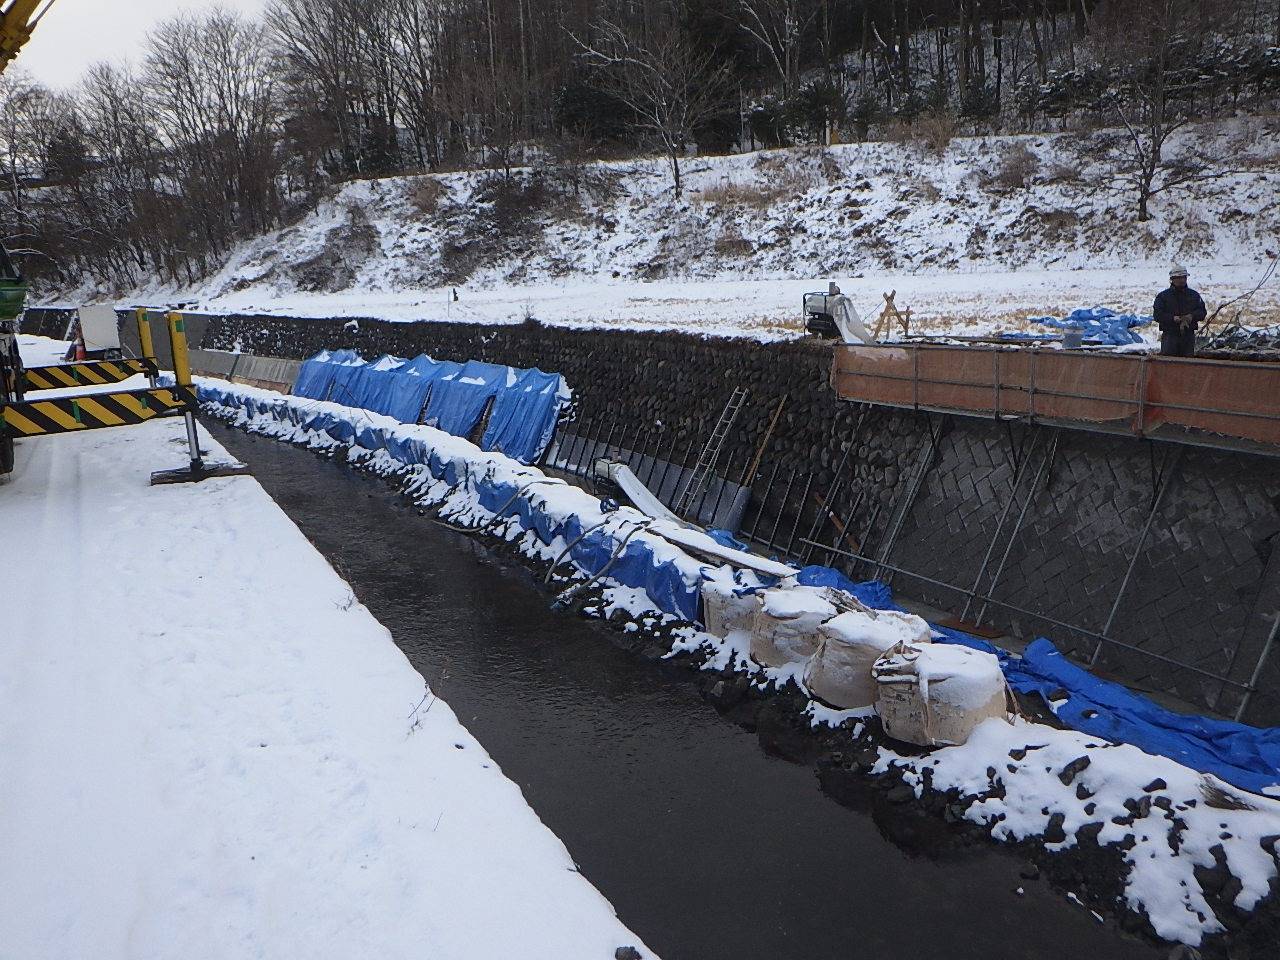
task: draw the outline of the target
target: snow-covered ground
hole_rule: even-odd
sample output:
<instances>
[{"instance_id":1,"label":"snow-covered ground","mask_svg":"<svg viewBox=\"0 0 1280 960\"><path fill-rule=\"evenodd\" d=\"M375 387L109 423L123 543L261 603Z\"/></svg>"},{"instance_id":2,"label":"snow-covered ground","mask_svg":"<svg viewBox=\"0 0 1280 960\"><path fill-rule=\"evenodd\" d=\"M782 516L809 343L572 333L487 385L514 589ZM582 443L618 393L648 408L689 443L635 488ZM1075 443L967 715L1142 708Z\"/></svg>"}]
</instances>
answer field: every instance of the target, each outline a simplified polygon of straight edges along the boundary
<instances>
[{"instance_id":1,"label":"snow-covered ground","mask_svg":"<svg viewBox=\"0 0 1280 960\"><path fill-rule=\"evenodd\" d=\"M686 164L687 191L676 199L661 161L643 160L518 172L508 185L486 171L357 181L338 187L297 223L241 244L214 275L192 288L157 286L131 293L124 303L179 303L213 310L491 323L533 319L550 324L672 330L770 339L800 334L800 296L835 279L863 313L878 313L883 293L896 289L898 305L911 307L920 332L980 334L1024 326L1025 318L1098 305L1147 314L1173 260L1183 261L1211 307L1248 289L1261 276L1280 230L1276 121L1232 120L1188 132L1242 171L1160 193L1152 201L1152 220L1140 223L1105 158L1078 154L1075 135L958 138L939 153L911 143L873 143L692 158ZM1249 318L1258 323L1280 321L1280 280L1255 296ZM89 283L76 296L93 294Z\"/></svg>"},{"instance_id":2,"label":"snow-covered ground","mask_svg":"<svg viewBox=\"0 0 1280 960\"><path fill-rule=\"evenodd\" d=\"M186 465L181 420L21 441L16 472L0 484L0 527L8 544L0 691L0 956L49 960L125 957L242 958L610 958L624 944L651 955L576 868L568 853L448 707L430 692L383 628L252 478L217 478L197 485L147 486L150 471ZM56 343L23 337L28 363L48 361ZM206 434L201 439L214 459L226 455Z\"/></svg>"}]
</instances>

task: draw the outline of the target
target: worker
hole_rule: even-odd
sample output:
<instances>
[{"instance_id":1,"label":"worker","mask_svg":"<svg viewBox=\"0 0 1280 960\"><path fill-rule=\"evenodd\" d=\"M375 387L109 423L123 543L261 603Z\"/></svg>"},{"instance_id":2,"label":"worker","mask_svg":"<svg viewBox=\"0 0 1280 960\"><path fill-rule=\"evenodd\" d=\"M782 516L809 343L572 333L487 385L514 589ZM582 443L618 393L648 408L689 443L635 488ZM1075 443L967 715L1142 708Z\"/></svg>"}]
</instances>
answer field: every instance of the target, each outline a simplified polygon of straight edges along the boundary
<instances>
[{"instance_id":1,"label":"worker","mask_svg":"<svg viewBox=\"0 0 1280 960\"><path fill-rule=\"evenodd\" d=\"M1161 331L1161 355L1193 358L1195 350L1195 335L1197 326L1205 320L1207 311L1203 300L1199 293L1188 286L1188 271L1182 266L1175 263L1170 272L1170 286L1156 296L1154 307L1154 317Z\"/></svg>"}]
</instances>

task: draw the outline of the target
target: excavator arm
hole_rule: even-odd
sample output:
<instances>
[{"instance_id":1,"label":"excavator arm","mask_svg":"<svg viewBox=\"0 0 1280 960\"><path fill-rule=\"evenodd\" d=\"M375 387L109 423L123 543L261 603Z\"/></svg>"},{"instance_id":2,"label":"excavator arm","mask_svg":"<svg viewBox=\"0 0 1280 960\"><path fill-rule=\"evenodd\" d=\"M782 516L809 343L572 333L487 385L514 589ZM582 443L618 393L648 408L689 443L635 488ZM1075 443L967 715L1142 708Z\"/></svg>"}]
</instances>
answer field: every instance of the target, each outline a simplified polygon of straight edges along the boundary
<instances>
[{"instance_id":1,"label":"excavator arm","mask_svg":"<svg viewBox=\"0 0 1280 960\"><path fill-rule=\"evenodd\" d=\"M52 4L53 0L0 0L0 73L11 62L29 38L33 29Z\"/></svg>"}]
</instances>

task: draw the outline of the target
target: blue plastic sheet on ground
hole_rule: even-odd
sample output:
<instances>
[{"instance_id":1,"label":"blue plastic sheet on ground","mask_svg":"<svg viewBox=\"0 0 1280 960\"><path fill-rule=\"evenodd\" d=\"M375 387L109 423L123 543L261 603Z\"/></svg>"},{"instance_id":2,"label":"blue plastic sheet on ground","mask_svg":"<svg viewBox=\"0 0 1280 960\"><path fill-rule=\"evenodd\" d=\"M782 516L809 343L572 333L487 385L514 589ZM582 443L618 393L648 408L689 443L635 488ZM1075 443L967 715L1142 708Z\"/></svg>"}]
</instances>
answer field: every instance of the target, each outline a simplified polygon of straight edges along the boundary
<instances>
[{"instance_id":1,"label":"blue plastic sheet on ground","mask_svg":"<svg viewBox=\"0 0 1280 960\"><path fill-rule=\"evenodd\" d=\"M1074 728L1111 741L1130 743L1147 752L1166 756L1191 768L1214 775L1242 789L1260 793L1280 783L1280 728L1261 729L1230 721L1173 713L1120 685L1098 678L1070 661L1047 639L1040 638L1028 645L1021 659L1022 675L1014 687L1022 692L1037 692L1045 696L1063 689L1069 694L1066 702L1055 704L1055 715Z\"/></svg>"},{"instance_id":2,"label":"blue plastic sheet on ground","mask_svg":"<svg viewBox=\"0 0 1280 960\"><path fill-rule=\"evenodd\" d=\"M1047 702L1052 698L1055 715L1071 728L1113 742L1131 744L1150 754L1164 756L1197 771L1209 773L1241 789L1261 793L1280 784L1280 728L1257 728L1229 721L1175 713L1114 682L1101 679L1068 660L1048 638L1037 638L1019 657L964 632L931 624L932 629L946 641L997 655L1009 686L1020 693L1041 695ZM803 584L832 587L850 593L868 606L878 609L902 609L893 602L890 587L877 581L856 583L832 568L813 566L802 569L796 578Z\"/></svg>"},{"instance_id":3,"label":"blue plastic sheet on ground","mask_svg":"<svg viewBox=\"0 0 1280 960\"><path fill-rule=\"evenodd\" d=\"M524 464L532 463L551 440L565 393L563 378L558 374L549 374L533 368L521 372L515 383L497 389L488 424L481 442L482 449L501 452Z\"/></svg>"},{"instance_id":4,"label":"blue plastic sheet on ground","mask_svg":"<svg viewBox=\"0 0 1280 960\"><path fill-rule=\"evenodd\" d=\"M1063 318L1047 316L1029 318L1029 322L1060 329L1082 328L1084 342L1119 346L1141 342L1141 337L1133 330L1151 322L1153 317L1134 314L1120 314L1106 307L1078 308ZM1028 340L1057 339L1047 334L1043 335L1028 333L1011 332L1001 335L1006 339L1023 339Z\"/></svg>"},{"instance_id":5,"label":"blue plastic sheet on ground","mask_svg":"<svg viewBox=\"0 0 1280 960\"><path fill-rule=\"evenodd\" d=\"M463 365L461 369L436 381L431 392L424 422L456 436L466 437L476 428L489 402L507 383L510 368L472 360Z\"/></svg>"}]
</instances>

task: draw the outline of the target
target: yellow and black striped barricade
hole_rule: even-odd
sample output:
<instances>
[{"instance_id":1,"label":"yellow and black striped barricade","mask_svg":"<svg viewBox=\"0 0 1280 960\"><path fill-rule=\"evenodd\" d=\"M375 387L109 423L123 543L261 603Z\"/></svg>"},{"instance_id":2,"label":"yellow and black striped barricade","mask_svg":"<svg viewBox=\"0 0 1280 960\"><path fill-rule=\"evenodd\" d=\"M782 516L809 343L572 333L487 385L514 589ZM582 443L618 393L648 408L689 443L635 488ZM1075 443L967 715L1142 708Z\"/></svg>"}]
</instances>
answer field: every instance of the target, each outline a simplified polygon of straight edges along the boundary
<instances>
[{"instance_id":1,"label":"yellow and black striped barricade","mask_svg":"<svg viewBox=\"0 0 1280 960\"><path fill-rule=\"evenodd\" d=\"M194 399L190 391L179 388L152 388L126 391L90 393L41 400L37 399L4 404L2 413L6 431L11 437L39 436L143 423L153 419L182 415L193 408Z\"/></svg>"},{"instance_id":2,"label":"yellow and black striped barricade","mask_svg":"<svg viewBox=\"0 0 1280 960\"><path fill-rule=\"evenodd\" d=\"M84 361L72 363L25 368L23 388L26 392L45 390L107 385L117 383L136 375L155 377L157 373L155 364L146 359L122 359L118 360Z\"/></svg>"}]
</instances>

